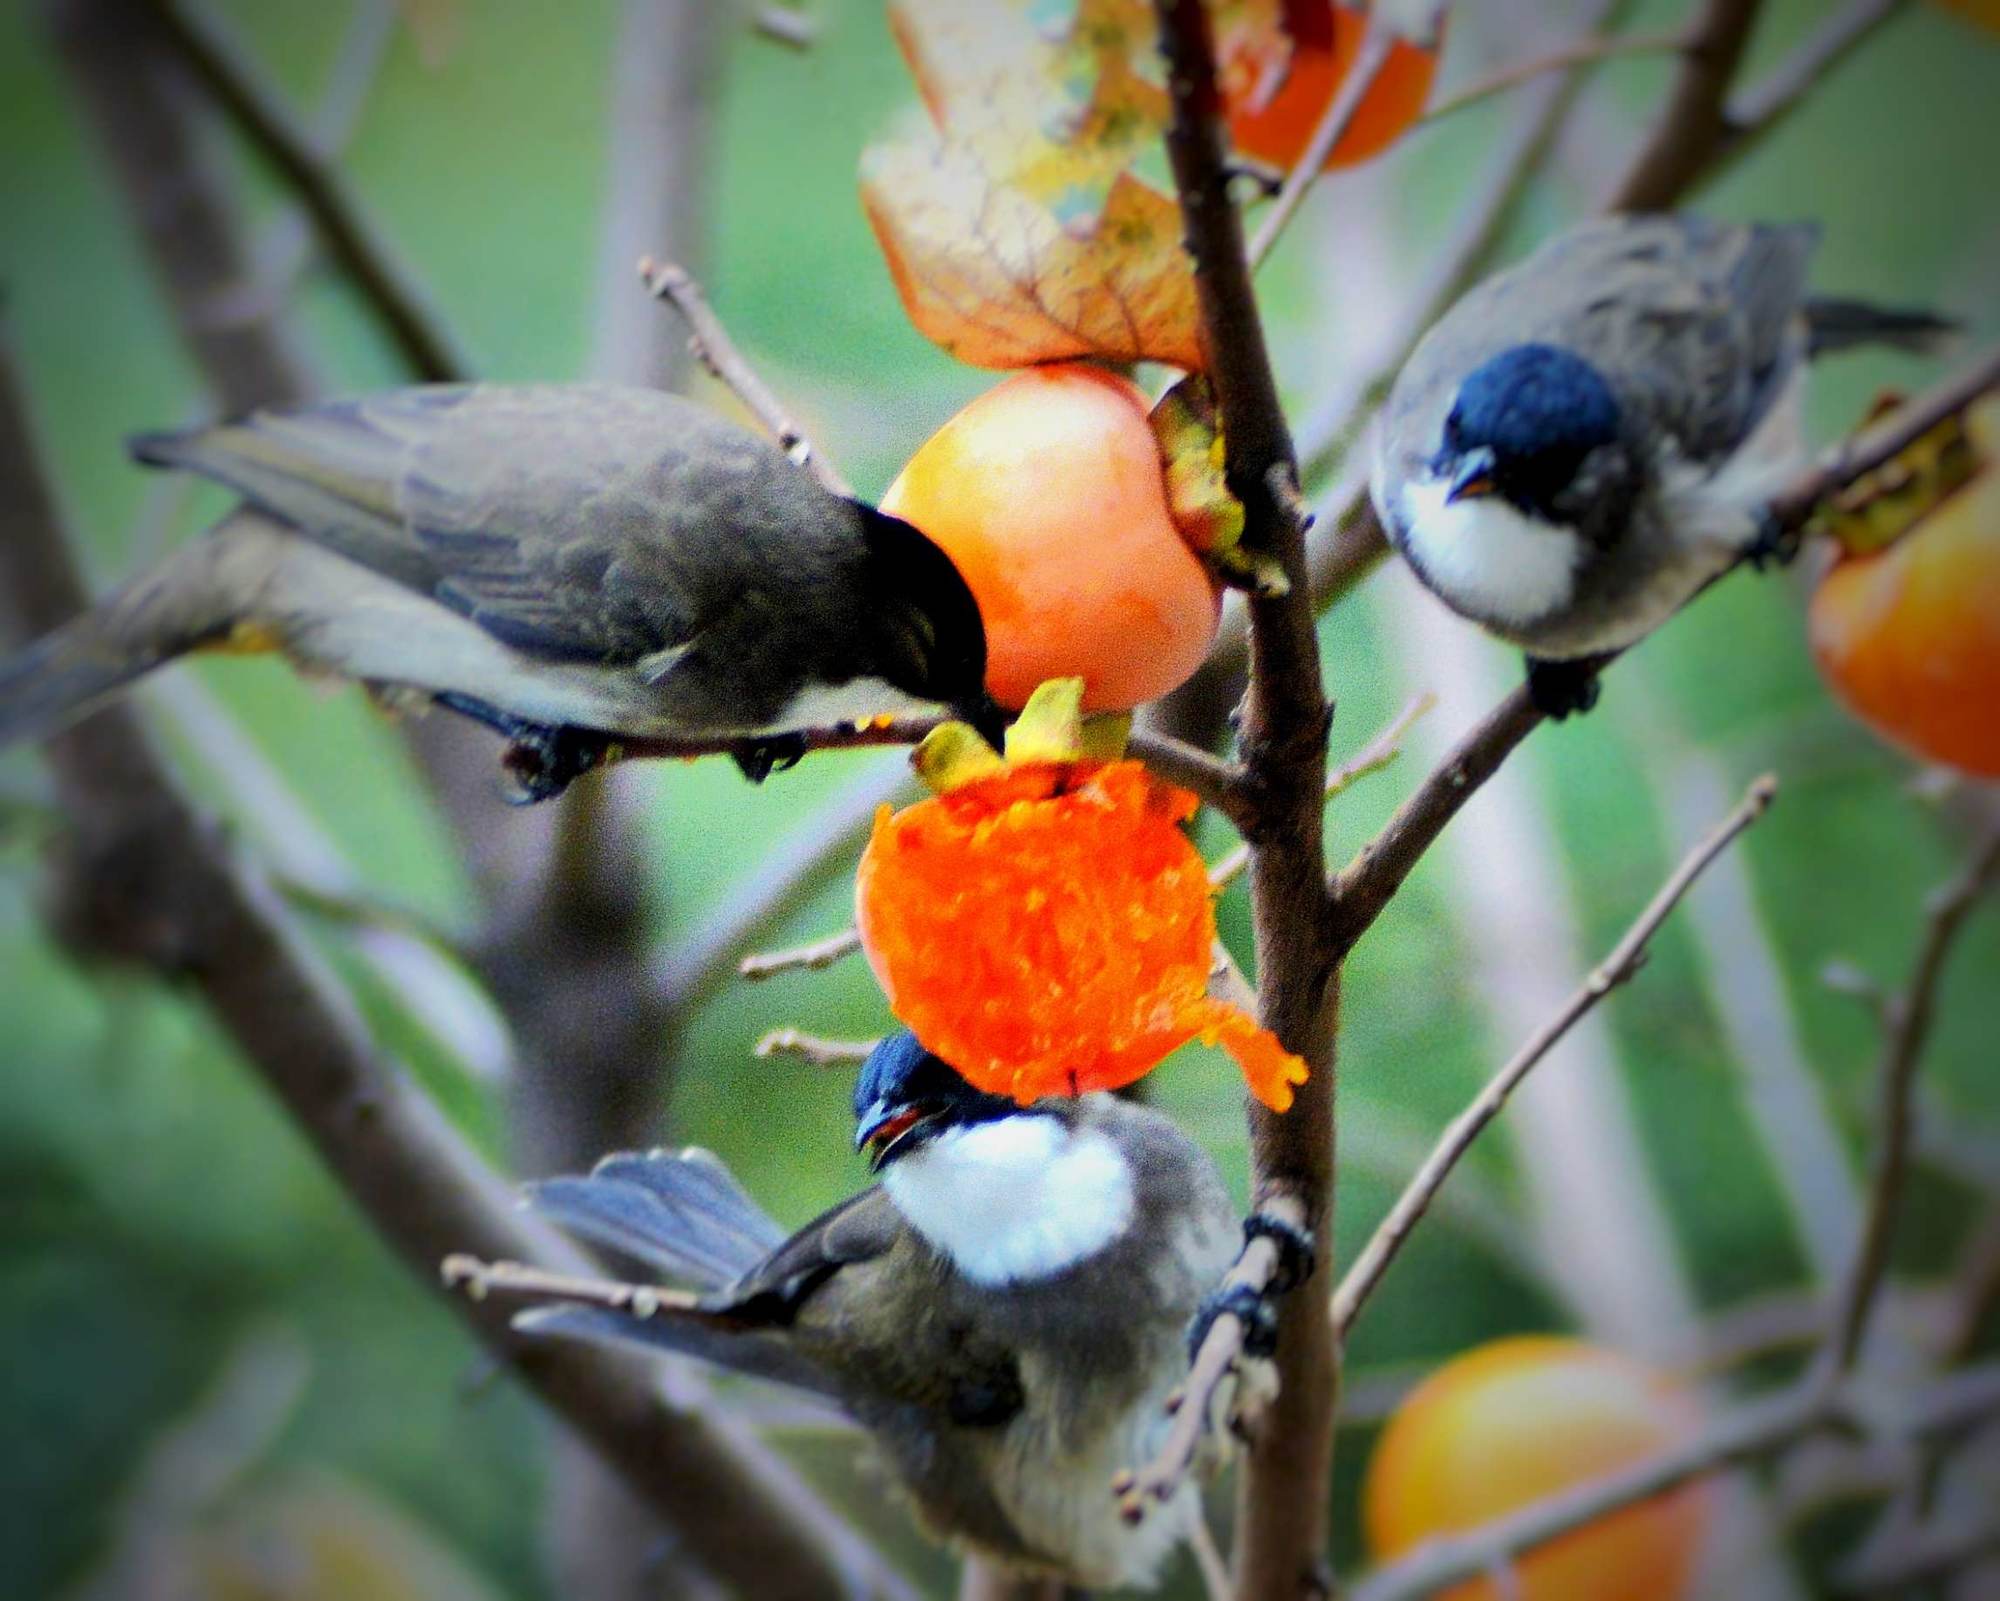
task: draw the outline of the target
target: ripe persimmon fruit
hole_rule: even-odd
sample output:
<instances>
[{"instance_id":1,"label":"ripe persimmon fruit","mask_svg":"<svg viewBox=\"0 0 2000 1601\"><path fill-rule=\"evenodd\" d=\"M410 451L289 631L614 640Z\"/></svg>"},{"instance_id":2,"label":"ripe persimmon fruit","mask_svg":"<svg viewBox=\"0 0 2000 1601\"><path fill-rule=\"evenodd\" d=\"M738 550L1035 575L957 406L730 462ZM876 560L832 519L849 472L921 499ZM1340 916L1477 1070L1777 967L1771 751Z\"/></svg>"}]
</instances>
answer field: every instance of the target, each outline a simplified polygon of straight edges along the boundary
<instances>
[{"instance_id":1,"label":"ripe persimmon fruit","mask_svg":"<svg viewBox=\"0 0 2000 1601\"><path fill-rule=\"evenodd\" d=\"M1844 550L1816 587L1809 606L1808 638L1821 674L1851 711L1888 740L1922 757L1984 778L2000 777L2000 403L1989 403L1968 415L1965 426L1984 462L1971 477L1884 548Z\"/></svg>"},{"instance_id":2,"label":"ripe persimmon fruit","mask_svg":"<svg viewBox=\"0 0 2000 1601\"><path fill-rule=\"evenodd\" d=\"M1255 84L1234 97L1227 111L1230 140L1240 153L1287 171L1299 160L1343 81L1355 63L1368 27L1367 10L1348 4L1293 7L1293 50L1287 72L1275 88ZM1399 40L1325 163L1324 171L1359 164L1382 152L1423 115L1436 75L1437 52Z\"/></svg>"},{"instance_id":3,"label":"ripe persimmon fruit","mask_svg":"<svg viewBox=\"0 0 2000 1601\"><path fill-rule=\"evenodd\" d=\"M1018 709L1044 680L1083 678L1086 711L1121 711L1166 694L1190 676L1206 655L1220 619L1220 590L1174 524L1146 399L1136 385L1095 365L1067 363L1023 370L971 402L917 450L882 501L882 509L912 522L949 554L975 596L988 634L988 689L1001 704Z\"/></svg>"},{"instance_id":4,"label":"ripe persimmon fruit","mask_svg":"<svg viewBox=\"0 0 2000 1601\"><path fill-rule=\"evenodd\" d=\"M1570 1338L1531 1336L1496 1340L1453 1359L1420 1385L1395 1412L1375 1448L1364 1479L1362 1516L1370 1547L1379 1559L1389 1559L1428 1537L1467 1530L1533 1501L1646 1458L1689 1437L1700 1421L1692 1398L1671 1380L1617 1353ZM1707 1517L1708 1492L1698 1483L1622 1510L1529 1552L1516 1564L1521 1601L1671 1601L1683 1594L1701 1544ZM1444 1601L1497 1601L1498 1589L1483 1578L1439 1592Z\"/></svg>"}]
</instances>

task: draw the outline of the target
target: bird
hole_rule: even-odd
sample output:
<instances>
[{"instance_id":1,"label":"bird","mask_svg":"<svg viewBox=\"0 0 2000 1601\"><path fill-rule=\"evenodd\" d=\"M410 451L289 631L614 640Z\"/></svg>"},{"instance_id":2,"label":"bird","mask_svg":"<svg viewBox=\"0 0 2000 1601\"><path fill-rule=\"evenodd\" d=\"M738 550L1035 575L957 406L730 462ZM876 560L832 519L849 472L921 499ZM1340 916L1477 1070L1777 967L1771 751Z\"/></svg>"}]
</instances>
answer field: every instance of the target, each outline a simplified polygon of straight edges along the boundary
<instances>
[{"instance_id":1,"label":"bird","mask_svg":"<svg viewBox=\"0 0 2000 1601\"><path fill-rule=\"evenodd\" d=\"M1809 296L1806 275L1820 232L1814 224L1737 224L1666 215L1601 217L1572 228L1465 294L1423 337L1395 380L1377 434L1370 495L1386 534L1422 583L1452 609L1526 652L1529 693L1540 711L1557 718L1591 708L1603 660L1644 637L1715 577L1740 561L1788 560L1796 543L1768 520L1765 504L1807 459L1800 407L1807 364L1818 355L1873 342L1927 352L1956 326L1938 315Z\"/></svg>"},{"instance_id":2,"label":"bird","mask_svg":"<svg viewBox=\"0 0 2000 1601\"><path fill-rule=\"evenodd\" d=\"M588 1175L553 1178L528 1187L529 1205L560 1227L692 1289L610 1286L590 1304L539 1304L515 1317L528 1333L666 1350L816 1393L867 1430L922 1526L942 1542L1010 1568L1097 1587L1147 1585L1199 1514L1195 1488L1187 1482L1152 1516L1128 1522L1113 1483L1120 1470L1149 1461L1170 1425L1168 1398L1187 1375L1188 1350L1222 1309L1264 1334L1247 1345L1258 1362L1270 1353L1271 1295L1217 1290L1248 1232L1271 1232L1290 1259L1311 1245L1279 1219L1240 1220L1211 1159L1162 1113L1104 1094L1019 1103L977 1089L904 1030L875 1046L856 1079L856 1145L880 1180L786 1237L711 1153L695 1149L609 1156ZM444 1275L475 1293L493 1293L508 1269L454 1257ZM1202 1466L1216 1467L1227 1449L1226 1428L1208 1435Z\"/></svg>"},{"instance_id":3,"label":"bird","mask_svg":"<svg viewBox=\"0 0 2000 1601\"><path fill-rule=\"evenodd\" d=\"M235 491L241 505L210 531L0 667L0 745L50 734L155 667L191 651L279 652L304 670L365 681L390 700L429 700L503 733L521 801L546 799L615 752L620 740L695 738L728 745L753 782L802 754L801 731L837 722L948 708L996 736L1002 718L985 693L986 637L977 604L949 556L909 523L827 490L772 445L690 401L664 392L583 382L402 387L186 431L140 434L129 445L139 463L203 474Z\"/></svg>"}]
</instances>

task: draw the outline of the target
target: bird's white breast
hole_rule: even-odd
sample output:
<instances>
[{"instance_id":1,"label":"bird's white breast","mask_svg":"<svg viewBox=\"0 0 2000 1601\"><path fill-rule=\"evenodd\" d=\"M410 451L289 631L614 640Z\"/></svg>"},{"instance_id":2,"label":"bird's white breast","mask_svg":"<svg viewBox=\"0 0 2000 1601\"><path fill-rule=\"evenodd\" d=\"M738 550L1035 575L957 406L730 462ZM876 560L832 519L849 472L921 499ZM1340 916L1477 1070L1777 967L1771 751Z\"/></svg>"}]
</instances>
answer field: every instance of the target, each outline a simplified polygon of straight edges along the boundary
<instances>
[{"instance_id":1,"label":"bird's white breast","mask_svg":"<svg viewBox=\"0 0 2000 1601\"><path fill-rule=\"evenodd\" d=\"M1450 502L1448 483L1420 477L1408 481L1401 489L1398 520L1410 560L1429 586L1458 611L1478 621L1506 629L1523 629L1567 606L1574 596L1576 567L1583 548L1577 532L1526 515L1497 494Z\"/></svg>"},{"instance_id":2,"label":"bird's white breast","mask_svg":"<svg viewBox=\"0 0 2000 1601\"><path fill-rule=\"evenodd\" d=\"M1131 1221L1135 1203L1133 1174L1112 1140L1096 1130L1073 1131L1054 1117L1023 1114L952 1129L885 1169L882 1184L908 1223L971 1280L989 1285L1050 1276L1098 1252L1118 1237Z\"/></svg>"}]
</instances>

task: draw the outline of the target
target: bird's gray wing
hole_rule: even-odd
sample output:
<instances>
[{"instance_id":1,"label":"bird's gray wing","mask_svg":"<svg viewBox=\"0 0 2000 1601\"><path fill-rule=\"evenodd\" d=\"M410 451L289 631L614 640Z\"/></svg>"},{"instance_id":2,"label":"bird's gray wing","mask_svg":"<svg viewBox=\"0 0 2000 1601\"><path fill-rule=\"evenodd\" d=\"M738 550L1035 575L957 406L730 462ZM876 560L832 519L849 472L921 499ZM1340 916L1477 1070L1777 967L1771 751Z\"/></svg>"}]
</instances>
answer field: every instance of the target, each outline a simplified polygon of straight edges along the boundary
<instances>
[{"instance_id":1,"label":"bird's gray wing","mask_svg":"<svg viewBox=\"0 0 2000 1601\"><path fill-rule=\"evenodd\" d=\"M703 1302L717 1311L734 1311L758 1321L789 1321L808 1298L840 1270L884 1258L907 1230L901 1215L881 1186L873 1186L838 1204L808 1223L727 1288Z\"/></svg>"},{"instance_id":2,"label":"bird's gray wing","mask_svg":"<svg viewBox=\"0 0 2000 1601\"><path fill-rule=\"evenodd\" d=\"M287 412L259 412L239 424L133 441L140 460L202 471L318 542L449 605L507 644L538 655L613 665L666 663L732 608L756 602L758 588L795 560L842 546L852 513L768 444L688 401L654 391L577 384L430 386L389 391Z\"/></svg>"},{"instance_id":3,"label":"bird's gray wing","mask_svg":"<svg viewBox=\"0 0 2000 1601\"><path fill-rule=\"evenodd\" d=\"M1742 444L1776 400L1806 352L1802 313L1807 267L1818 234L1810 225L1731 225L1691 218L1650 216L1602 218L1570 230L1465 295L1426 337L1404 372L1391 399L1384 447L1401 467L1432 449L1459 380L1495 354L1520 343L1546 341L1590 360L1656 438L1696 463L1720 462Z\"/></svg>"}]
</instances>

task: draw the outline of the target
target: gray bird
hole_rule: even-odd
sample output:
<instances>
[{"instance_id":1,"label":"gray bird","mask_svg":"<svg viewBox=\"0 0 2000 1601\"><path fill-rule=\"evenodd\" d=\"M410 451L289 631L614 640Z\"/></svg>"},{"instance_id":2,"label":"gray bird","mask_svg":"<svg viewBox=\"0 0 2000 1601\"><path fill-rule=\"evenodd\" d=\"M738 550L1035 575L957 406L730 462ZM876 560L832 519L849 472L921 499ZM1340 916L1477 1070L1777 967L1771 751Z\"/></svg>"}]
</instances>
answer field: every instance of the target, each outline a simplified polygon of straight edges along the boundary
<instances>
[{"instance_id":1,"label":"gray bird","mask_svg":"<svg viewBox=\"0 0 2000 1601\"><path fill-rule=\"evenodd\" d=\"M946 706L997 732L984 689L985 636L974 598L946 554L909 524L828 492L768 443L689 402L664 393L595 384L438 386L396 390L131 442L140 462L193 470L229 486L244 504L210 532L0 668L0 745L49 733L154 667L195 649L278 650L300 667L421 695L508 735L524 799L552 795L624 738L693 736L731 742L750 777L797 756L797 731L842 720Z\"/></svg>"},{"instance_id":2,"label":"gray bird","mask_svg":"<svg viewBox=\"0 0 2000 1601\"><path fill-rule=\"evenodd\" d=\"M1763 513L1770 496L1804 463L1801 386L1808 360L1824 352L1876 341L1923 350L1952 326L1931 315L1807 297L1805 278L1818 233L1812 225L1725 225L1687 217L1612 217L1581 224L1467 293L1422 340L1396 382L1380 428L1370 491L1385 530L1424 584L1456 611L1526 651L1530 689L1541 710L1558 717L1590 707L1603 658L1637 641L1738 560L1785 556Z\"/></svg>"},{"instance_id":3,"label":"gray bird","mask_svg":"<svg viewBox=\"0 0 2000 1601\"><path fill-rule=\"evenodd\" d=\"M708 1152L609 1157L588 1177L552 1179L530 1190L533 1207L579 1236L616 1250L694 1292L630 1290L623 1305L546 1305L519 1315L520 1326L539 1333L664 1348L820 1394L869 1431L920 1521L937 1538L1008 1565L1098 1587L1148 1583L1198 1512L1192 1485L1137 1525L1121 1517L1113 1477L1152 1458L1168 1425L1167 1397L1187 1375L1187 1344L1224 1305L1269 1337L1271 1308L1256 1298L1212 1294L1237 1253L1241 1226L1211 1160L1161 1114L1103 1094L1028 1105L980 1092L904 1032L877 1046L857 1081L857 1140L882 1180L786 1237ZM446 1276L491 1292L505 1271L456 1258ZM1310 1245L1267 1223L1294 1258Z\"/></svg>"}]
</instances>

